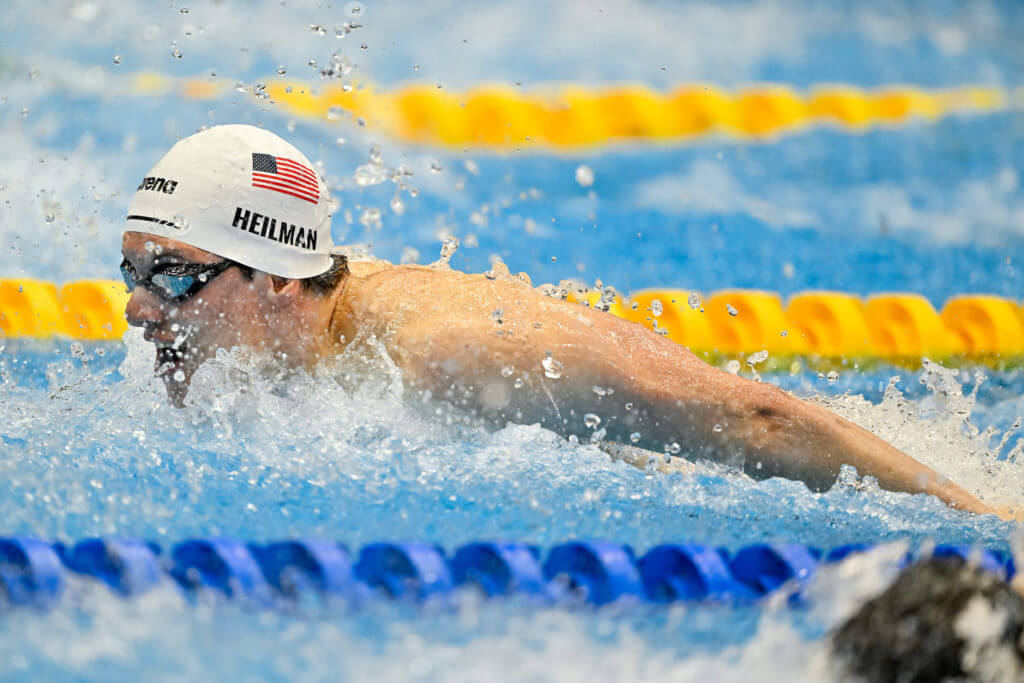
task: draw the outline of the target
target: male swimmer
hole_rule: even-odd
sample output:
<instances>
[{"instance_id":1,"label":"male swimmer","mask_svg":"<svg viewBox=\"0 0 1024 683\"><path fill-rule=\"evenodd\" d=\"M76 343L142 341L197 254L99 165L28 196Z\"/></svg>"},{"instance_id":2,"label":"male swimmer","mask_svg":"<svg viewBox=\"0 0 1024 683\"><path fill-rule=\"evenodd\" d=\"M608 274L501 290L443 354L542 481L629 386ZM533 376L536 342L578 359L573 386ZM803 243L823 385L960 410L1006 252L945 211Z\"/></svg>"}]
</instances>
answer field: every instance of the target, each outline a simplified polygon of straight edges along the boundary
<instances>
[{"instance_id":1,"label":"male swimmer","mask_svg":"<svg viewBox=\"0 0 1024 683\"><path fill-rule=\"evenodd\" d=\"M228 125L207 129L178 142L148 173L131 201L122 246L122 272L131 294L126 316L156 347L156 372L164 379L171 400L181 405L194 371L219 348L246 348L268 353L293 366L315 367L318 361L364 340L377 339L401 371L405 389L452 403L497 424L534 422L564 435L590 436L584 415L598 413L608 440L626 443L635 432L641 435L640 445L659 451L676 443L692 454L738 465L755 477L782 476L801 480L817 491L833 485L842 464L852 465L890 490L931 493L953 507L978 513L994 512L975 496L870 433L828 411L764 383L757 383L709 366L685 348L641 326L595 310L538 293L526 283L502 273L466 274L448 268L353 260L332 249L328 191L305 156L277 135L249 125Z\"/></svg>"}]
</instances>

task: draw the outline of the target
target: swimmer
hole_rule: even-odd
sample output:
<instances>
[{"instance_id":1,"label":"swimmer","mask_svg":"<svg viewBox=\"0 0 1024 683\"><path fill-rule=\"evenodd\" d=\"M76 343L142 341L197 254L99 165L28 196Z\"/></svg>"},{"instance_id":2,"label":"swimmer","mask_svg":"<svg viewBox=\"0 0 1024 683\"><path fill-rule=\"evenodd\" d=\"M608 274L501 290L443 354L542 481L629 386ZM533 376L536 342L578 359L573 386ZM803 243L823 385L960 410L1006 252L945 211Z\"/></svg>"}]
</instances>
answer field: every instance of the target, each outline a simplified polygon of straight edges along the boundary
<instances>
[{"instance_id":1,"label":"swimmer","mask_svg":"<svg viewBox=\"0 0 1024 683\"><path fill-rule=\"evenodd\" d=\"M156 369L174 403L182 405L195 370L218 349L237 347L267 353L291 365L314 370L320 361L369 340L377 340L400 370L406 391L421 398L445 401L497 425L537 423L562 435L589 439L599 418L606 440L662 451L666 449L734 464L757 478L780 476L802 480L815 491L831 487L845 463L876 479L884 489L935 495L952 507L977 513L994 512L975 496L853 423L766 383L757 383L709 366L683 347L633 322L540 293L499 265L487 274L469 274L438 266L399 265L356 257L351 251L332 248L328 192L306 157L280 137L250 125L213 126L178 142L142 180L130 204L122 244L122 274L131 293L126 316L156 348Z\"/></svg>"}]
</instances>

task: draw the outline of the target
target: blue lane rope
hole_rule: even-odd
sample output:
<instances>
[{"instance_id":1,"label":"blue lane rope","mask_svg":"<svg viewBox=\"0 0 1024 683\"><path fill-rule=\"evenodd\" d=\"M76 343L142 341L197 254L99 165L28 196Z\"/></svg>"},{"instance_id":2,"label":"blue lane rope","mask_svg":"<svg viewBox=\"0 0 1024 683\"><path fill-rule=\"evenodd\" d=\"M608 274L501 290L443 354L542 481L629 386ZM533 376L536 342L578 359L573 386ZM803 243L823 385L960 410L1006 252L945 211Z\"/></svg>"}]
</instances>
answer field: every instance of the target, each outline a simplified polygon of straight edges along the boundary
<instances>
[{"instance_id":1,"label":"blue lane rope","mask_svg":"<svg viewBox=\"0 0 1024 683\"><path fill-rule=\"evenodd\" d=\"M167 581L190 597L202 593L259 606L283 604L309 593L358 605L376 597L413 601L444 600L460 587L473 586L487 597L512 596L548 604L664 603L706 601L748 603L785 588L797 600L801 586L812 578L822 564L833 563L873 547L865 544L846 545L826 552L798 544L755 544L733 552L696 544L662 544L637 559L630 546L608 541L577 541L554 546L543 556L537 547L515 542L476 542L461 546L450 558L438 545L420 542L382 542L365 545L357 555L340 543L318 539L300 539L257 545L227 538L190 539L177 544L166 554L157 544L127 538L89 538L69 546L26 537L0 538L0 607L29 606L44 608L55 604L68 589L70 574L92 577L123 597L137 596ZM956 545L938 545L931 550L933 557L959 557L1009 580L1016 571L1013 560L1002 552ZM902 562L909 563L915 558L908 554Z\"/></svg>"}]
</instances>

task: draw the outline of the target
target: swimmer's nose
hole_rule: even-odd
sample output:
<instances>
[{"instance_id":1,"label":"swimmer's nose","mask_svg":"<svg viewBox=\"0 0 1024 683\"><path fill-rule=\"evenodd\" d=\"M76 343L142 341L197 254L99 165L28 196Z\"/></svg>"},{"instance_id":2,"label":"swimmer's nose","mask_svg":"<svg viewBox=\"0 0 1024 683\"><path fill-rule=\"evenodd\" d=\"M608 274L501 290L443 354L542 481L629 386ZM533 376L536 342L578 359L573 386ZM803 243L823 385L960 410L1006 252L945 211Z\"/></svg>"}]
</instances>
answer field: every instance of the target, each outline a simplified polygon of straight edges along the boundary
<instances>
[{"instance_id":1,"label":"swimmer's nose","mask_svg":"<svg viewBox=\"0 0 1024 683\"><path fill-rule=\"evenodd\" d=\"M126 316L128 324L135 327L154 326L163 322L165 313L161 301L145 287L136 287L130 297L126 307Z\"/></svg>"}]
</instances>

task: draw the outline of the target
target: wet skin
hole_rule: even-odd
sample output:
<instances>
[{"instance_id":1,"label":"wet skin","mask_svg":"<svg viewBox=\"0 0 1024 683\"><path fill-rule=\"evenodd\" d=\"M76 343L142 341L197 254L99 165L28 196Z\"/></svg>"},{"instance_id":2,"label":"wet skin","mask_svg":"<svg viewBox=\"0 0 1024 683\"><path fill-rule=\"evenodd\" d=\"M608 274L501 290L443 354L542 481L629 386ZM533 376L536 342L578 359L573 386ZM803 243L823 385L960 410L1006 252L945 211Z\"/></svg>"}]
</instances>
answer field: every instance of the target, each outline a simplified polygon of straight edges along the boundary
<instances>
[{"instance_id":1,"label":"wet skin","mask_svg":"<svg viewBox=\"0 0 1024 683\"><path fill-rule=\"evenodd\" d=\"M756 477L783 476L801 480L819 491L833 484L843 463L855 466L861 475L873 475L885 489L934 494L953 507L980 513L994 512L975 496L863 429L818 406L803 401L769 384L757 383L711 367L684 348L643 327L598 311L537 293L524 281L499 273L490 277L425 266L398 266L383 262L350 262L350 272L334 291L322 296L305 289L301 283L257 272L250 281L238 268L229 268L183 305L168 304L144 287L137 287L128 304L128 323L145 328L147 339L163 343L175 340L174 324L190 331L170 367L167 362L172 352L157 349L157 368L173 401L181 404L193 372L219 348L244 347L274 354L290 363L312 367L321 359L369 339L379 340L401 371L406 388L469 410L500 426L506 423L540 424L562 434L588 438L592 428L583 422L585 413L599 414L609 439L627 442L634 431L642 435L639 445L658 450L678 443L686 453L734 463ZM176 241L126 232L122 251L144 277L159 259L180 258L182 262L215 263L220 258ZM159 256L146 247L147 241L164 249Z\"/></svg>"}]
</instances>

